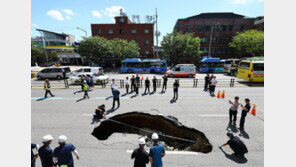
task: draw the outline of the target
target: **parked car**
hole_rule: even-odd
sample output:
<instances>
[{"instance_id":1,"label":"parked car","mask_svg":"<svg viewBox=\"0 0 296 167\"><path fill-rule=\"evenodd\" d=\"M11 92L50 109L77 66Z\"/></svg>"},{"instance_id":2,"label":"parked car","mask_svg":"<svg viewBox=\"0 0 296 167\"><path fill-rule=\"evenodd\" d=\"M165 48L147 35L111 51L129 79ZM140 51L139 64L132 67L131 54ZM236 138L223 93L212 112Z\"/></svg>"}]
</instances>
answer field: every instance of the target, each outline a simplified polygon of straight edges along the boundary
<instances>
[{"instance_id":1,"label":"parked car","mask_svg":"<svg viewBox=\"0 0 296 167\"><path fill-rule=\"evenodd\" d=\"M188 77L190 78L195 77L196 70L196 66L193 65L195 64L179 64L177 65L170 70L167 71L166 75L169 77Z\"/></svg>"},{"instance_id":2,"label":"parked car","mask_svg":"<svg viewBox=\"0 0 296 167\"><path fill-rule=\"evenodd\" d=\"M99 77L98 73L87 73L85 74L84 74L73 76L70 77L70 83L73 84L80 84L80 78L82 75L90 77L91 76L93 76L94 83L97 84L108 83L109 78L108 77L108 76L104 74L105 75L100 75Z\"/></svg>"},{"instance_id":3,"label":"parked car","mask_svg":"<svg viewBox=\"0 0 296 167\"><path fill-rule=\"evenodd\" d=\"M103 71L103 68L101 67L84 67L82 68L81 68L72 72L71 75L75 76L80 75L85 75L89 74L98 73L99 71Z\"/></svg>"},{"instance_id":4,"label":"parked car","mask_svg":"<svg viewBox=\"0 0 296 167\"><path fill-rule=\"evenodd\" d=\"M238 64L240 61L239 59L227 59L226 61L225 59L224 68L224 72L225 72L229 75L234 75L235 70L236 71Z\"/></svg>"},{"instance_id":5,"label":"parked car","mask_svg":"<svg viewBox=\"0 0 296 167\"><path fill-rule=\"evenodd\" d=\"M65 70L67 79L70 75L71 71L69 67L48 67L50 68L46 68L42 70L36 74L38 80L45 79L53 78L56 79L62 79L63 77L63 70Z\"/></svg>"}]
</instances>

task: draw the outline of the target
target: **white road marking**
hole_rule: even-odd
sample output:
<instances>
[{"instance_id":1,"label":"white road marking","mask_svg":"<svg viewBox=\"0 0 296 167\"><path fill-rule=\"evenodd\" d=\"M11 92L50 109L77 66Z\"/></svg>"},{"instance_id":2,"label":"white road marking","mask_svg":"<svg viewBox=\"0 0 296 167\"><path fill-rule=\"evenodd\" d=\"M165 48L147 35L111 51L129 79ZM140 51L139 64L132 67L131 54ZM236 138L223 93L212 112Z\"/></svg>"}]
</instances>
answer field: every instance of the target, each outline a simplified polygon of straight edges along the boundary
<instances>
[{"instance_id":1,"label":"white road marking","mask_svg":"<svg viewBox=\"0 0 296 167\"><path fill-rule=\"evenodd\" d=\"M197 152L185 151L165 151L165 154L169 154L180 155L198 155L198 153ZM128 150L125 152L130 153L134 152L132 151L134 150ZM145 150L148 152L149 152L149 150Z\"/></svg>"},{"instance_id":2,"label":"white road marking","mask_svg":"<svg viewBox=\"0 0 296 167\"><path fill-rule=\"evenodd\" d=\"M229 117L229 115L198 115L201 117ZM237 115L239 117L242 115Z\"/></svg>"}]
</instances>

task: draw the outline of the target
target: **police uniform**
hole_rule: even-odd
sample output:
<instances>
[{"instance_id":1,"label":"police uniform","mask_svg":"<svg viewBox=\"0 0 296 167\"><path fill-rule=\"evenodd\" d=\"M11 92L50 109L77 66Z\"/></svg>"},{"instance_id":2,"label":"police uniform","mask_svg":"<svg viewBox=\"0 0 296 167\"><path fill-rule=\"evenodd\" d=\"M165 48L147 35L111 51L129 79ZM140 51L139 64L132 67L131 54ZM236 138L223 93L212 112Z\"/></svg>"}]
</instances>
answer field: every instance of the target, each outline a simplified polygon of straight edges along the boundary
<instances>
[{"instance_id":1,"label":"police uniform","mask_svg":"<svg viewBox=\"0 0 296 167\"><path fill-rule=\"evenodd\" d=\"M53 98L55 96L51 93L50 88L50 83L49 82L45 82L44 85L45 94L45 98L47 98L47 94L49 93Z\"/></svg>"},{"instance_id":2,"label":"police uniform","mask_svg":"<svg viewBox=\"0 0 296 167\"><path fill-rule=\"evenodd\" d=\"M246 112L243 108L240 121L240 129L244 130L242 129L244 129L245 117L246 117L248 112L250 111L251 105L249 104L247 104L243 107L247 109L247 110Z\"/></svg>"},{"instance_id":3,"label":"police uniform","mask_svg":"<svg viewBox=\"0 0 296 167\"><path fill-rule=\"evenodd\" d=\"M41 161L42 167L52 167L54 165L52 153L52 149L48 146L43 145L43 146L38 149L38 153Z\"/></svg>"}]
</instances>

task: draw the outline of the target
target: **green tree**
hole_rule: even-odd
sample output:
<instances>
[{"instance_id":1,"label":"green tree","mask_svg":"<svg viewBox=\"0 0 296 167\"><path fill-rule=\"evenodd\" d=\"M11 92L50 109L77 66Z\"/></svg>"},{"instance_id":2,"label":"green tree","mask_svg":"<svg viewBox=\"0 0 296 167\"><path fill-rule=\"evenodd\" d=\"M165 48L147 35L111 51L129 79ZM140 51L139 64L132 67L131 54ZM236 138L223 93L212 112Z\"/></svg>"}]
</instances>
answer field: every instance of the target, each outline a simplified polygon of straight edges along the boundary
<instances>
[{"instance_id":1,"label":"green tree","mask_svg":"<svg viewBox=\"0 0 296 167\"><path fill-rule=\"evenodd\" d=\"M31 42L31 58L33 58L43 53L44 49L41 45L37 45L35 42Z\"/></svg>"},{"instance_id":2,"label":"green tree","mask_svg":"<svg viewBox=\"0 0 296 167\"><path fill-rule=\"evenodd\" d=\"M163 37L163 40L161 41L161 45L164 51L164 57L168 58L174 66L176 63L176 59L185 56L198 57L200 58L200 45L201 39L198 37L194 37L194 33L187 33L183 34L179 32L175 31L171 33L169 33Z\"/></svg>"},{"instance_id":3,"label":"green tree","mask_svg":"<svg viewBox=\"0 0 296 167\"><path fill-rule=\"evenodd\" d=\"M129 58L136 57L139 55L139 51L140 49L138 45L135 41L130 41L130 42L126 40L122 39L121 39L115 38L117 39L109 40L110 48L110 54L117 58L120 58L121 60L125 58Z\"/></svg>"},{"instance_id":4,"label":"green tree","mask_svg":"<svg viewBox=\"0 0 296 167\"><path fill-rule=\"evenodd\" d=\"M248 30L248 31L237 33L237 35L233 37L232 42L229 43L229 45L232 49L233 47L235 51L239 56L245 57L264 56L264 33L263 31L253 30Z\"/></svg>"}]
</instances>

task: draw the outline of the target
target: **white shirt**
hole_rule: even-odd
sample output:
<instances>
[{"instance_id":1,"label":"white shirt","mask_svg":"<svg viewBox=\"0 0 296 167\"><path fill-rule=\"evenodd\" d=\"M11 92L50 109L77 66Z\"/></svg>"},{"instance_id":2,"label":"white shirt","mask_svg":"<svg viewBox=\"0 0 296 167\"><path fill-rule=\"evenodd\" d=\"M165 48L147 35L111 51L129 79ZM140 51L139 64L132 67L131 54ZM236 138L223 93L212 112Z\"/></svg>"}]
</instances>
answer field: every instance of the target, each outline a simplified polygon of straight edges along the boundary
<instances>
[{"instance_id":1,"label":"white shirt","mask_svg":"<svg viewBox=\"0 0 296 167\"><path fill-rule=\"evenodd\" d=\"M238 107L240 104L239 102L234 101L233 103L235 104L233 105L232 105L230 109L233 111L235 111L239 108ZM236 107L237 106L233 106L236 105L238 106Z\"/></svg>"},{"instance_id":2,"label":"white shirt","mask_svg":"<svg viewBox=\"0 0 296 167\"><path fill-rule=\"evenodd\" d=\"M127 85L129 84L129 80L126 79L125 82L126 86Z\"/></svg>"},{"instance_id":3,"label":"white shirt","mask_svg":"<svg viewBox=\"0 0 296 167\"><path fill-rule=\"evenodd\" d=\"M211 85L216 85L217 84L217 80L213 78L211 80Z\"/></svg>"},{"instance_id":4,"label":"white shirt","mask_svg":"<svg viewBox=\"0 0 296 167\"><path fill-rule=\"evenodd\" d=\"M114 82L116 81L112 82L112 80L110 86L111 84L111 88L115 88L117 84Z\"/></svg>"}]
</instances>

